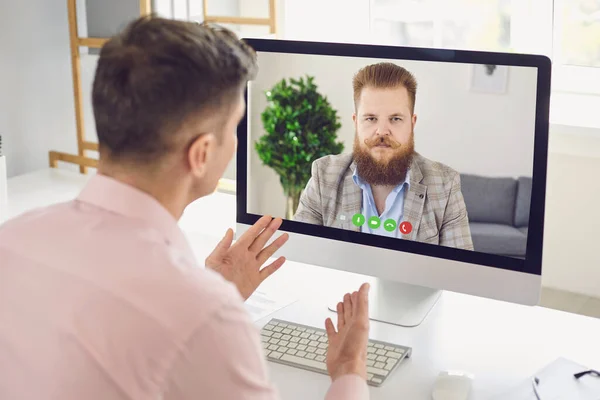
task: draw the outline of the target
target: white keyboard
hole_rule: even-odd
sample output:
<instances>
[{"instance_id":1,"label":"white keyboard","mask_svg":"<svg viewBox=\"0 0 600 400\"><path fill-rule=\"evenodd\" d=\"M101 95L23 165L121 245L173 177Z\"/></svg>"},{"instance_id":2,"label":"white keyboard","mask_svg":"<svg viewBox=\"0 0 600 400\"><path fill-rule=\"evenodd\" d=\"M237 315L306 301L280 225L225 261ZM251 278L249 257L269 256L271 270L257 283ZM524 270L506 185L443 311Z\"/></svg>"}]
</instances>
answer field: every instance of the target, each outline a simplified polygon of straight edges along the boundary
<instances>
[{"instance_id":1,"label":"white keyboard","mask_svg":"<svg viewBox=\"0 0 600 400\"><path fill-rule=\"evenodd\" d=\"M328 344L326 330L275 319L271 319L261 330L262 345L268 360L286 365L321 373L328 374L326 363ZM369 340L367 350L367 384L374 386L380 386L392 372L403 360L411 355L412 348L373 340Z\"/></svg>"}]
</instances>

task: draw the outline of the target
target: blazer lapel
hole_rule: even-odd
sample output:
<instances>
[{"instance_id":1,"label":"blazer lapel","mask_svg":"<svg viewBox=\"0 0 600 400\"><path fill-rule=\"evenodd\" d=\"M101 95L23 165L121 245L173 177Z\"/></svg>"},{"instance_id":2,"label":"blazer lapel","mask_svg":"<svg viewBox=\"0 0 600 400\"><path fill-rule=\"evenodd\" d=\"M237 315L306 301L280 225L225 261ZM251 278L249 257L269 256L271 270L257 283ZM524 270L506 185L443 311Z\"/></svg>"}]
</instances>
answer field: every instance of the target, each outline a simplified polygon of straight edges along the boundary
<instances>
[{"instance_id":1,"label":"blazer lapel","mask_svg":"<svg viewBox=\"0 0 600 400\"><path fill-rule=\"evenodd\" d=\"M409 222L412 226L412 231L407 235L402 236L403 238L415 241L421 220L427 190L427 186L420 183L424 177L417 163L413 161L410 172L410 187L405 197L403 221Z\"/></svg>"},{"instance_id":2,"label":"blazer lapel","mask_svg":"<svg viewBox=\"0 0 600 400\"><path fill-rule=\"evenodd\" d=\"M332 224L345 230L360 231L360 227L356 227L352 222L352 217L356 214L361 212L362 204L362 192L358 186L355 183L352 177L356 165L352 162L347 169L345 174L342 179L341 189L339 195L341 200L338 206L339 208L335 214L339 216L343 216L344 220L338 219Z\"/></svg>"}]
</instances>

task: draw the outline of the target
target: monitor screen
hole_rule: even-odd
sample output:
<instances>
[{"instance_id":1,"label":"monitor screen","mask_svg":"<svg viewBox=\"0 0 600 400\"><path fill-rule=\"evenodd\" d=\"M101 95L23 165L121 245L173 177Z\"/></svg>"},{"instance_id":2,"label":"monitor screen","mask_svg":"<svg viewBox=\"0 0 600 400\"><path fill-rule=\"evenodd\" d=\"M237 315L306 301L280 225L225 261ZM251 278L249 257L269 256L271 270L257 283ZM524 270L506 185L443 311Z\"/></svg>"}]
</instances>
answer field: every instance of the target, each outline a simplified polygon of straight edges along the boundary
<instances>
[{"instance_id":1,"label":"monitor screen","mask_svg":"<svg viewBox=\"0 0 600 400\"><path fill-rule=\"evenodd\" d=\"M245 151L244 215L282 217L292 230L375 246L432 254L480 263L484 258L465 254L474 253L504 260L504 265L517 270L526 270L524 262L528 254L536 137L536 111L539 106L538 70L536 66L435 60L424 57L357 56L257 50L259 73L249 84L247 94L248 113L244 129ZM431 246L450 249L436 252ZM406 242L420 243L428 246L412 246ZM540 223L536 232L542 237Z\"/></svg>"}]
</instances>

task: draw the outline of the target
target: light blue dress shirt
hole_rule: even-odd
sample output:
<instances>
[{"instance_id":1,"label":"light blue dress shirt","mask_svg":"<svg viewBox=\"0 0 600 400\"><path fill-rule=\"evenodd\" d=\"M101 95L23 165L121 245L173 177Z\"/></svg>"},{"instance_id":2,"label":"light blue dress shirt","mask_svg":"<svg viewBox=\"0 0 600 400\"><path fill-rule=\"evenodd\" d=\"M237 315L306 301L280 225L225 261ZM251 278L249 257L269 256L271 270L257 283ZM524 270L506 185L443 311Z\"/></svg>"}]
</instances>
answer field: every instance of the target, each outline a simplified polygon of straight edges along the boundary
<instances>
[{"instance_id":1,"label":"light blue dress shirt","mask_svg":"<svg viewBox=\"0 0 600 400\"><path fill-rule=\"evenodd\" d=\"M403 215L405 191L409 190L410 183L409 178L410 171L407 173L405 181L394 188L386 199L384 212L380 215L377 210L370 184L363 181L355 170L353 176L353 180L361 189L363 198L362 202L361 213L365 216L366 221L361 227L361 232L368 233L397 238L402 236L399 231L399 226L403 219ZM380 217L381 223L378 229L370 229L368 222L370 217L375 216ZM384 229L384 222L388 219L392 219L396 221L396 226L394 230L390 232Z\"/></svg>"}]
</instances>

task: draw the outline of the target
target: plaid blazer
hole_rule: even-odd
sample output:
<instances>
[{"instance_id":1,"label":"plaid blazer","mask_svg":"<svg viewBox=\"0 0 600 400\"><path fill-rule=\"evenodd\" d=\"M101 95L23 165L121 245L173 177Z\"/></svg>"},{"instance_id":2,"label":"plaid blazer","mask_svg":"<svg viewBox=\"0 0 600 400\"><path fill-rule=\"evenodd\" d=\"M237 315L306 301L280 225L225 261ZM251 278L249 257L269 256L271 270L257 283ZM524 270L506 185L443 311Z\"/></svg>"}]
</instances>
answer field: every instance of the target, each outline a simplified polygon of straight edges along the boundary
<instances>
[{"instance_id":1,"label":"plaid blazer","mask_svg":"<svg viewBox=\"0 0 600 400\"><path fill-rule=\"evenodd\" d=\"M404 239L470 250L473 248L466 207L461 190L459 174L447 166L427 159L416 153L410 168L410 188L405 192L403 221L411 222L413 229L408 235L402 235ZM296 221L328 226L349 230L360 231L360 228L352 225L352 215L361 212L363 196L361 190L354 182L352 176L356 167L351 154L323 156L312 164L312 175L301 196L298 208L294 217Z\"/></svg>"}]
</instances>

